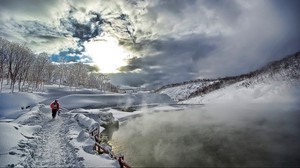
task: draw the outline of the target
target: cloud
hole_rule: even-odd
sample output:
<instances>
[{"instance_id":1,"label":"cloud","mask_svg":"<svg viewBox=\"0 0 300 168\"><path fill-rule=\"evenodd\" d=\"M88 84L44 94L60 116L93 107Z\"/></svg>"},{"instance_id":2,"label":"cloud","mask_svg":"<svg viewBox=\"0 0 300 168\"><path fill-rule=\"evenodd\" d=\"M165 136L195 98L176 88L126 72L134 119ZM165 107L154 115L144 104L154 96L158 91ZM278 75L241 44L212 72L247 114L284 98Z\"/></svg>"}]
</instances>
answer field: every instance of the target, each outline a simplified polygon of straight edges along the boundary
<instances>
[{"instance_id":1,"label":"cloud","mask_svg":"<svg viewBox=\"0 0 300 168\"><path fill-rule=\"evenodd\" d=\"M17 21L35 21L39 22L43 24L45 23L54 26L58 26L59 24L57 17L58 18L63 17L63 16L68 5L67 1L53 0L49 1L27 0L22 1L14 0L4 0L0 2L0 20L6 22L11 22L8 20L13 19Z\"/></svg>"},{"instance_id":2,"label":"cloud","mask_svg":"<svg viewBox=\"0 0 300 168\"><path fill-rule=\"evenodd\" d=\"M68 34L61 31L57 28L47 24L36 21L17 21L13 19L8 20L10 21L2 21L0 27L1 31L0 34L10 40L20 42L18 43L26 44L36 53L44 52L53 53L58 53L59 50L66 48L74 47L77 45L75 39L70 38Z\"/></svg>"},{"instance_id":3,"label":"cloud","mask_svg":"<svg viewBox=\"0 0 300 168\"><path fill-rule=\"evenodd\" d=\"M298 38L299 22L295 19L298 13L296 9L288 12L289 6L283 12L278 5L286 5L288 6L300 4L293 1L291 3L278 1L254 1L248 2L236 0L237 1L207 1L155 1L149 4L146 8L147 12L142 15L140 20L148 20L142 23L135 23L137 29L148 30L138 39L137 51L145 56L130 61L129 65L122 69L129 71L138 69L145 73L144 78L148 79L148 74L157 75L157 79L161 80L161 84L194 78L217 77L228 75L235 75L248 72L261 67L269 62L283 57L300 49L300 38ZM147 80L150 83L154 80ZM160 72L158 76L155 72ZM170 80L166 79L170 76Z\"/></svg>"},{"instance_id":4,"label":"cloud","mask_svg":"<svg viewBox=\"0 0 300 168\"><path fill-rule=\"evenodd\" d=\"M217 49L206 58L198 62L199 67L201 67L200 71L203 69L211 69L211 76L237 75L238 74L245 73L258 68L273 60L286 56L287 52L283 52L277 49L278 48L282 49L290 39L286 36L288 32L286 28L287 27L282 19L278 17L278 13L270 1L254 1L250 4L246 3L247 4L241 3L241 8L243 8L240 21L235 26L233 32L223 37Z\"/></svg>"},{"instance_id":5,"label":"cloud","mask_svg":"<svg viewBox=\"0 0 300 168\"><path fill-rule=\"evenodd\" d=\"M148 51L146 57L137 57L130 59L128 65L121 68L120 69L125 72L128 71L134 72L138 71L140 75L144 74L144 82L157 86L162 83L158 81L163 81L166 83L179 82L187 80L198 77L198 67L194 66L195 62L197 62L202 58L208 57L209 53L215 50L216 44L218 37L214 38L210 38L198 35L188 35L179 39L170 38L150 41L146 41L142 44L143 48L144 46L143 51ZM127 80L131 82L132 84L132 80ZM114 77L112 81L115 81Z\"/></svg>"},{"instance_id":6,"label":"cloud","mask_svg":"<svg viewBox=\"0 0 300 168\"><path fill-rule=\"evenodd\" d=\"M185 1L179 1L174 0L170 1L153 1L143 8L144 12L139 18L135 20L135 24L138 30L144 31L144 38L146 37L152 39L159 37L175 37L179 38L183 35L192 34L204 34L213 36L220 33L224 33L229 30L231 25L237 20L239 11L238 7L235 1L217 1L211 2L206 0L198 1L191 0ZM224 6L223 8L218 6Z\"/></svg>"}]
</instances>

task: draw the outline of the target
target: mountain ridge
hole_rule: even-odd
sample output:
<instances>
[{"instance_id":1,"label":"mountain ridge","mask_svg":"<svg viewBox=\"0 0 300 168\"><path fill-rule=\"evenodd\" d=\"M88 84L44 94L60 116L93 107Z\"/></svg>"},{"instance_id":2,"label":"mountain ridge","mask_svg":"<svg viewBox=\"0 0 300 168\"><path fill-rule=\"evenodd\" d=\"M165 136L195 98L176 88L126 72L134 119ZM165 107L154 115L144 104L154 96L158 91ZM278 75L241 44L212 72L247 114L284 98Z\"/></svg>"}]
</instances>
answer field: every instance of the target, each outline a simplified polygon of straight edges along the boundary
<instances>
[{"instance_id":1,"label":"mountain ridge","mask_svg":"<svg viewBox=\"0 0 300 168\"><path fill-rule=\"evenodd\" d=\"M261 68L251 72L235 76L229 76L220 78L212 79L199 79L181 82L179 83L170 84L163 86L154 92L162 93L166 94L176 101L181 101L189 99L195 97L199 96L203 96L211 92L242 81L241 86L246 87L246 88L256 84L261 83L267 82L275 80L284 81L291 81L300 79L300 51L293 54L287 56L279 60L274 61L267 64Z\"/></svg>"}]
</instances>

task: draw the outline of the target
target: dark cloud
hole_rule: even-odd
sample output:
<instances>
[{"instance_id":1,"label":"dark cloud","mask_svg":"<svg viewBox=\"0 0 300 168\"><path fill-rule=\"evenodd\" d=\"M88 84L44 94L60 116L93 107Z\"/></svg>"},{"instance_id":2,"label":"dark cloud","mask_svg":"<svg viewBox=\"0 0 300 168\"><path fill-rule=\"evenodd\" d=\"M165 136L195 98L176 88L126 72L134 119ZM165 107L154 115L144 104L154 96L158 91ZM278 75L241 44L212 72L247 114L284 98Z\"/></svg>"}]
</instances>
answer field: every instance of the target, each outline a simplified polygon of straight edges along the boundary
<instances>
[{"instance_id":1,"label":"dark cloud","mask_svg":"<svg viewBox=\"0 0 300 168\"><path fill-rule=\"evenodd\" d=\"M286 30L284 34L281 36L285 37L283 45L279 48L277 48L276 52L281 54L282 52L285 53L289 53L297 51L299 51L300 37L300 18L299 20L300 12L299 13L300 5L300 1L296 0L290 0L287 2L279 0L274 0L275 8L277 11L277 16L281 18L282 18Z\"/></svg>"},{"instance_id":2,"label":"dark cloud","mask_svg":"<svg viewBox=\"0 0 300 168\"><path fill-rule=\"evenodd\" d=\"M198 76L198 71L199 67L195 66L195 63L204 58L208 56L210 52L214 51L219 37L212 38L208 38L203 36L195 35L189 35L180 39L176 39L172 38L157 40L152 41L142 42L142 45L146 51L146 47L150 51L149 56L130 59L128 65L120 69L123 71L138 71L143 72L144 77L144 82L151 85L158 85L155 83L165 84L175 82L179 82L192 79ZM129 80L131 84L133 79Z\"/></svg>"},{"instance_id":3,"label":"dark cloud","mask_svg":"<svg viewBox=\"0 0 300 168\"><path fill-rule=\"evenodd\" d=\"M106 21L103 19L102 19L100 14L93 12L88 13L90 14L90 19L86 22L81 22L77 20L79 19L74 18L73 15L76 12L81 12L81 11L73 7L74 8L71 8L69 12L69 16L65 18L61 18L60 21L61 26L67 31L70 32L73 37L77 38L82 42L86 41L92 38L96 37L102 33L102 30L100 26L101 25Z\"/></svg>"},{"instance_id":4,"label":"dark cloud","mask_svg":"<svg viewBox=\"0 0 300 168\"><path fill-rule=\"evenodd\" d=\"M77 8L72 5L69 11L68 10L68 15L64 18L60 18L60 25L62 29L69 33L73 37L78 39L78 46L82 47L82 52L85 52L85 48L83 43L95 39L103 34L108 32L119 38L124 41L134 41L133 30L130 29L131 23L130 23L128 15L121 13L110 13L109 15L105 15L98 11L98 12L90 10L86 10L85 8ZM81 14L81 17L75 17Z\"/></svg>"},{"instance_id":5,"label":"dark cloud","mask_svg":"<svg viewBox=\"0 0 300 168\"><path fill-rule=\"evenodd\" d=\"M186 72L184 69L194 70L194 71L198 68L193 65L194 63L205 57L212 51L215 49L218 38L209 38L198 35L191 35L178 39L171 38L165 39L161 39L150 41L142 42L141 44L144 49L149 51L149 56L145 57L136 58L129 60L129 64L127 70L135 70L134 67L137 69L149 70L152 67L159 67L158 69L164 72L168 69L172 70L172 71L177 69Z\"/></svg>"},{"instance_id":6,"label":"dark cloud","mask_svg":"<svg viewBox=\"0 0 300 168\"><path fill-rule=\"evenodd\" d=\"M257 1L253 1L256 3L250 4L246 4L245 9L240 16L242 19L235 25L234 30L229 36L223 36L217 49L208 57L199 62L200 71L209 69L210 74L205 74L210 77L226 76L231 75L236 75L249 72L261 67L270 62L276 60L300 50L299 29L300 27L299 22L296 18L299 14L298 10L291 10L293 8L286 7L290 9L282 10L280 6L292 6L298 4L300 4L295 1L271 1L264 1L260 3Z\"/></svg>"},{"instance_id":7,"label":"dark cloud","mask_svg":"<svg viewBox=\"0 0 300 168\"><path fill-rule=\"evenodd\" d=\"M49 39L63 36L63 34L58 31L55 27L51 27L50 25L43 24L37 21L21 21L11 20L11 23L14 28L16 28L15 31L19 33L23 33L27 36L32 36Z\"/></svg>"}]
</instances>

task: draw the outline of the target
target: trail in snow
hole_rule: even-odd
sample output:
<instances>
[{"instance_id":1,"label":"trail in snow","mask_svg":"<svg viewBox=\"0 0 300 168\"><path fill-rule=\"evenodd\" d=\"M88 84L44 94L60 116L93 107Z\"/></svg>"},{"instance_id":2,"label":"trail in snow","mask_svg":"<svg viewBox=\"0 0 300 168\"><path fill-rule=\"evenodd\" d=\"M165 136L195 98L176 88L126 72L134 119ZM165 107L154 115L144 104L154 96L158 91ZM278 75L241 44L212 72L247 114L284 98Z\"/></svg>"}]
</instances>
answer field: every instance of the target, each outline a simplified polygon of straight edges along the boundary
<instances>
[{"instance_id":1,"label":"trail in snow","mask_svg":"<svg viewBox=\"0 0 300 168\"><path fill-rule=\"evenodd\" d=\"M37 145L33 147L33 150L29 156L26 161L27 166L32 167L83 167L82 160L83 162L83 158L77 157L76 153L78 149L74 148L69 142L67 135L70 127L75 124L74 121L70 120L68 116L62 117L64 116L58 116L55 120L51 119L50 121L46 121L42 127L41 131L37 133L36 137L31 144Z\"/></svg>"}]
</instances>

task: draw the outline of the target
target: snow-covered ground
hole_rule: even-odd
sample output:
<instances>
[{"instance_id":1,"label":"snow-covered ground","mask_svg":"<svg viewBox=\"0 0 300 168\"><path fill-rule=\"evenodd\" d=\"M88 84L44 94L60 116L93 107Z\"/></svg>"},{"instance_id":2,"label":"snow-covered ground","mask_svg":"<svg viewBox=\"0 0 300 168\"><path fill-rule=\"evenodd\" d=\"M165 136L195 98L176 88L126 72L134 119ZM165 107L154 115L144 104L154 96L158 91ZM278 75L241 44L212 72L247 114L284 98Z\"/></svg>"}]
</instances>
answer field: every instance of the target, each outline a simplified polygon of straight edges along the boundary
<instances>
[{"instance_id":1,"label":"snow-covered ground","mask_svg":"<svg viewBox=\"0 0 300 168\"><path fill-rule=\"evenodd\" d=\"M111 108L118 106L124 107L133 105L150 104L166 104L174 102L168 96L155 94L106 94L101 92L84 89L75 91L71 91L66 87L59 88L56 86L47 86L45 92L33 93L0 93L0 98L1 102L0 109L1 114L0 131L0 167L11 166L46 167L119 167L119 163L107 154L96 154L92 149L95 142L88 133L91 128L96 124L100 124L111 121L123 121L129 118L144 113L140 109L133 112L126 112ZM49 104L54 99L58 99L63 109L60 115L56 119L52 120ZM165 105L162 110L168 109ZM101 126L100 132L105 129ZM95 108L93 109L82 109L84 108ZM159 110L159 106L154 110Z\"/></svg>"},{"instance_id":2,"label":"snow-covered ground","mask_svg":"<svg viewBox=\"0 0 300 168\"><path fill-rule=\"evenodd\" d=\"M258 131L257 135L274 132L272 124L285 123L284 128L279 132L278 137L287 134L295 139L299 138L294 133L300 129L293 127L300 123L295 119L290 126L288 120L295 118L291 116L284 116L286 109L288 115L292 114L298 116L299 107L289 105L299 105L300 95L300 83L273 82L254 85L246 88L239 83L234 84L208 94L203 97L196 97L179 103L182 104L195 104L204 103L208 106L185 110L186 106L182 105L175 105L169 96L149 93L139 94L119 94L107 93L85 89L70 91L68 87L47 86L45 92L29 93L0 93L0 101L5 102L0 105L1 118L0 127L0 167L11 166L38 167L119 167L119 163L107 154L97 154L93 149L94 141L87 132L97 126L110 122L118 121L122 122L141 115L150 116L152 120L146 119L141 119L138 128L130 124L123 129L127 131L116 133L117 137L126 139L136 145L141 142L135 141L128 135L139 136L141 131L144 138L150 138L145 133L153 134L153 129L162 132L161 136L171 134L174 139L158 137L149 143L152 150L151 142L158 146L164 144L163 139L177 143L176 137L183 138L188 135L186 130L181 136L161 129L162 125L172 129L174 123L188 124L184 126L202 135L208 125L208 138L220 146L213 138L219 138L220 133L211 135L209 130L220 129L217 124L222 120L225 129L238 128L238 132L243 132L244 127L240 128L235 122L242 122L244 118L249 119L248 114L252 113L254 118L245 130ZM48 103L58 98L64 111L53 121ZM167 155L169 151L160 146L155 148L157 154L155 158L162 157L162 153ZM154 112L170 111L174 112L180 110L184 113L174 115L160 114ZM263 103L267 103L253 114L251 110L251 106L259 106ZM276 108L266 110L268 114L260 113L259 111L276 104ZM235 138L226 136L230 141L229 145L236 143ZM202 123L201 129L196 128L193 123ZM273 143L282 147L286 147L286 140L283 145L279 142ZM280 107L280 112L271 112L277 108ZM184 127L179 125L175 128L179 130ZM262 142L274 141L268 138ZM269 134L276 139L277 135ZM187 157L180 155L178 159ZM271 115L276 115L273 121ZM238 111L233 108L239 106ZM223 164L219 159L218 164ZM156 122L157 127L152 126ZM100 131L105 130L101 126ZM260 138L254 140L260 142ZM202 148L201 144L195 144ZM169 145L169 149L175 148ZM207 152L202 155L208 156ZM128 126L132 126L128 131ZM157 142L157 138L162 139ZM300 146L296 144L296 149ZM146 157L150 154L146 152ZM292 160L296 157L292 155ZM224 105L215 105L220 103ZM214 165L209 162L208 165ZM255 147L248 150L256 149ZM262 115L264 117L256 117Z\"/></svg>"},{"instance_id":3,"label":"snow-covered ground","mask_svg":"<svg viewBox=\"0 0 300 168\"><path fill-rule=\"evenodd\" d=\"M239 82L211 92L203 96L204 97L200 96L193 98L180 102L184 104L194 104L201 103L199 104L224 103L228 103L232 102L239 103L279 103L286 102L295 103L299 103L300 85L299 81L295 81L290 83L285 81L273 81L268 83L260 83L246 87L242 86L243 82Z\"/></svg>"},{"instance_id":4,"label":"snow-covered ground","mask_svg":"<svg viewBox=\"0 0 300 168\"><path fill-rule=\"evenodd\" d=\"M160 93L169 95L173 100L178 101L186 99L190 94L194 92L200 88L210 85L218 81L216 79L215 81L199 82L192 83L188 83L183 85L167 88L160 91Z\"/></svg>"}]
</instances>

